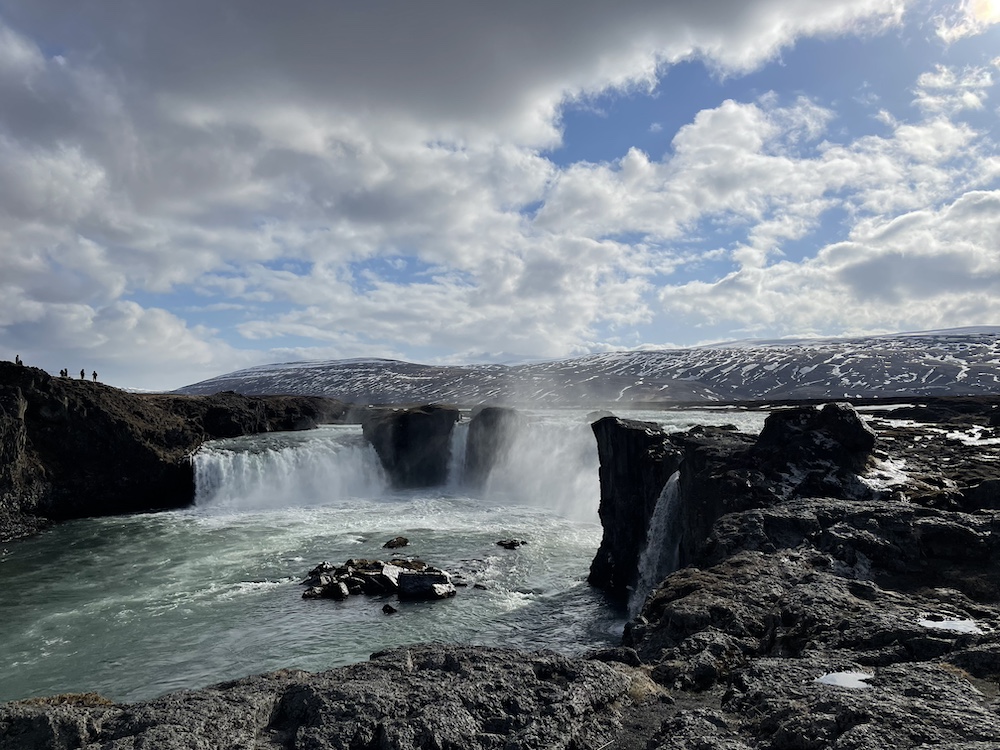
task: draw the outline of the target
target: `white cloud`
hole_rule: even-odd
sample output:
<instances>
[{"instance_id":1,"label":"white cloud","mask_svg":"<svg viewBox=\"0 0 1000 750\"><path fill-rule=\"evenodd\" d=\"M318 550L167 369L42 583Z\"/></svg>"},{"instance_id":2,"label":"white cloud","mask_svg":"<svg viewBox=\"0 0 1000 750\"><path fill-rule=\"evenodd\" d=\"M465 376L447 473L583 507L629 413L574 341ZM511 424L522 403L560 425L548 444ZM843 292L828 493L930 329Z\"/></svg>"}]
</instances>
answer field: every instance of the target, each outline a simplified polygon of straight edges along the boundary
<instances>
[{"instance_id":1,"label":"white cloud","mask_svg":"<svg viewBox=\"0 0 1000 750\"><path fill-rule=\"evenodd\" d=\"M988 67L967 67L960 71L938 64L935 69L921 75L917 82L915 104L926 112L934 114L954 115L964 110L983 110L988 91L993 85L993 71ZM1000 67L997 60L991 67L995 69Z\"/></svg>"},{"instance_id":2,"label":"white cloud","mask_svg":"<svg viewBox=\"0 0 1000 750\"><path fill-rule=\"evenodd\" d=\"M995 0L963 0L958 4L951 7L937 17L936 31L939 37L947 43L953 43L965 37L978 35L983 33L992 26L1000 22L1000 4Z\"/></svg>"},{"instance_id":3,"label":"white cloud","mask_svg":"<svg viewBox=\"0 0 1000 750\"><path fill-rule=\"evenodd\" d=\"M1000 286L1000 259L995 250L1000 239L1000 191L973 191L964 194L938 210L922 209L888 221L879 218L860 223L847 241L825 247L813 258L802 263L782 262L766 268L744 269L715 283L698 282L665 290L661 296L668 311L703 317L714 323L725 319L764 332L785 331L886 330L943 328L960 324L987 324L1000 318L1000 301L994 293Z\"/></svg>"},{"instance_id":4,"label":"white cloud","mask_svg":"<svg viewBox=\"0 0 1000 750\"><path fill-rule=\"evenodd\" d=\"M78 3L0 1L0 129L0 289L0 341L47 340L54 351L85 352L116 369L149 351L148 367L222 368L268 357L268 352L242 353L224 344L222 335L179 316L240 309L239 331L251 345L283 345L282 335L312 338L321 350L348 356L435 346L442 351L506 351L547 357L607 346L607 333L652 322L658 314L655 283L680 268L726 256L744 270L729 285L753 291L752 278L771 278L787 242L808 236L831 205L841 205L855 222L954 203L961 186L986 189L1000 171L977 131L954 116L986 105L991 72L937 68L917 82L915 97L928 117L918 122L888 118L889 134L835 143L824 140L836 111L804 96L790 102L771 96L708 107L679 131L662 161L634 148L611 162L557 167L544 151L560 142L563 106L609 92L650 88L673 61L702 59L720 76L737 76L774 59L803 36L875 33L899 21L906 4L898 0L755 0L751 2L501 3L308 3L291 9L260 0ZM171 311L140 307L130 299L190 288L202 298ZM694 246L711 224L740 233L741 240ZM698 286L671 289L679 304ZM764 298L747 304L769 320Z\"/></svg>"}]
</instances>

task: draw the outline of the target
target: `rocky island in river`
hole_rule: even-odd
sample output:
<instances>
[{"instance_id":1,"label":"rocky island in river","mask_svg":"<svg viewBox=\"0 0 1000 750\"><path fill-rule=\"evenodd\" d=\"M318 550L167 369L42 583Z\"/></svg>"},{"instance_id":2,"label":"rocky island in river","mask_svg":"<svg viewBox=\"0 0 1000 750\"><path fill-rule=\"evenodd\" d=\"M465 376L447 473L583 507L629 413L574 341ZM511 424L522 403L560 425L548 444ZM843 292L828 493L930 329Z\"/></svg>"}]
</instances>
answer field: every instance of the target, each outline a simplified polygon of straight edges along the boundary
<instances>
[{"instance_id":1,"label":"rocky island in river","mask_svg":"<svg viewBox=\"0 0 1000 750\"><path fill-rule=\"evenodd\" d=\"M116 704L89 693L0 704L0 748L392 748L436 750L530 748L609 750L613 748L764 749L997 748L1000 741L1000 497L998 398L936 399L864 415L845 403L775 410L758 437L709 426L669 435L655 425L609 416L596 420L604 539L589 572L589 581L634 613L619 646L574 659L554 653L467 646L415 645L374 654L368 662L318 673L287 669L131 704ZM1 371L0 456L5 529L21 533L49 520L174 506L184 493L156 494L153 486L185 488L184 455L207 437L343 417L326 402L213 397L142 397L8 367ZM449 409L380 414L367 430L400 483L426 479L408 450L422 422L438 434L437 443L455 424ZM112 489L149 481L150 508L123 507L111 490L106 506L87 486L89 468L125 450L135 451L106 471ZM503 431L517 417L493 412L477 428L484 446L503 446ZM653 591L644 599L642 587L653 576Z\"/></svg>"}]
</instances>

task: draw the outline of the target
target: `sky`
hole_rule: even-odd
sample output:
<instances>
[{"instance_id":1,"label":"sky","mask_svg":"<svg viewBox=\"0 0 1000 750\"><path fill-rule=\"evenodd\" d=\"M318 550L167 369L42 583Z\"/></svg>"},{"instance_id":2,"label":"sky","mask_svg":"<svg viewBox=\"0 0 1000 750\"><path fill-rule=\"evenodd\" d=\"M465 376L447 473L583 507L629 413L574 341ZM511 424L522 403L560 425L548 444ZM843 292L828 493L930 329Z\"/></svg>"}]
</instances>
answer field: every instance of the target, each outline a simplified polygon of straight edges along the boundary
<instances>
[{"instance_id":1,"label":"sky","mask_svg":"<svg viewBox=\"0 0 1000 750\"><path fill-rule=\"evenodd\" d=\"M1000 324L1000 0L731 0L643 1L297 0L0 0L0 357L57 371L96 371L107 384L142 389L170 389L237 369L270 362L371 357L454 364L560 358L621 349L681 347L737 339L854 335Z\"/></svg>"}]
</instances>

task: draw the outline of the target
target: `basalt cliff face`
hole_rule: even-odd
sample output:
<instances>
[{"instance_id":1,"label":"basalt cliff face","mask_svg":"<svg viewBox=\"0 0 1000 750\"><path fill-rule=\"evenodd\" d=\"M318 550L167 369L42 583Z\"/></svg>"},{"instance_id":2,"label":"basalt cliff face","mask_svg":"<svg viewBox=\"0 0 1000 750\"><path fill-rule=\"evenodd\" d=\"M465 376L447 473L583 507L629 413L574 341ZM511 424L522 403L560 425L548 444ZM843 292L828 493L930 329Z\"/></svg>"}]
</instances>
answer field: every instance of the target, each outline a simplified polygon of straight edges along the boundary
<instances>
[{"instance_id":1,"label":"basalt cliff face","mask_svg":"<svg viewBox=\"0 0 1000 750\"><path fill-rule=\"evenodd\" d=\"M189 456L204 440L274 430L302 429L344 417L346 407L329 399L306 397L245 397L230 392L198 397L128 393L98 383L51 376L39 369L0 362L0 541L36 532L50 522L79 517L109 515L181 507L192 503L195 485Z\"/></svg>"}]
</instances>

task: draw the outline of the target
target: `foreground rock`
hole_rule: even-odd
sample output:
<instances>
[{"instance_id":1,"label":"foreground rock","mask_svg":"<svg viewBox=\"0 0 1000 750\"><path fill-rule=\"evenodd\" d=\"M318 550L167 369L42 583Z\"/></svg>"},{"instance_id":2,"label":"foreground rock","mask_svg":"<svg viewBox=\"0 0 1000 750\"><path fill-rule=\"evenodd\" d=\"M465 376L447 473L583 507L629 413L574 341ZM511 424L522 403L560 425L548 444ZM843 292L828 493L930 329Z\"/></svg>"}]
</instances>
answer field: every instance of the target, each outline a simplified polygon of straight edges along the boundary
<instances>
[{"instance_id":1,"label":"foreground rock","mask_svg":"<svg viewBox=\"0 0 1000 750\"><path fill-rule=\"evenodd\" d=\"M328 399L308 397L248 397L230 393L202 396L132 394L98 383L51 376L42 370L0 362L0 541L31 534L52 521L182 507L191 503L194 495L193 471L188 457L205 440L275 430L304 429L343 418L347 409L340 403Z\"/></svg>"},{"instance_id":2,"label":"foreground rock","mask_svg":"<svg viewBox=\"0 0 1000 750\"><path fill-rule=\"evenodd\" d=\"M194 691L176 693L136 705L40 705L29 701L0 705L0 750L99 748L103 750L225 748L340 750L424 750L431 748L462 750L570 749L610 747L609 742L620 736L639 700L656 701L656 690L642 672L616 663L569 659L549 653L529 654L501 649L421 646L376 653L369 662L317 674L288 669Z\"/></svg>"},{"instance_id":3,"label":"foreground rock","mask_svg":"<svg viewBox=\"0 0 1000 750\"><path fill-rule=\"evenodd\" d=\"M640 613L626 628L624 644L674 700L675 713L667 712L648 747L804 749L993 748L1000 734L1000 514L990 506L1000 445L976 438L992 417L991 403L961 430L949 416L949 430L875 421L878 437L846 406L787 410L771 417L757 440L728 439L723 431L701 429L663 439L681 451L678 518L669 537L650 542L680 546L683 564L651 592ZM693 744L677 735L698 729L702 738Z\"/></svg>"}]
</instances>

